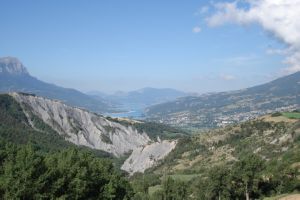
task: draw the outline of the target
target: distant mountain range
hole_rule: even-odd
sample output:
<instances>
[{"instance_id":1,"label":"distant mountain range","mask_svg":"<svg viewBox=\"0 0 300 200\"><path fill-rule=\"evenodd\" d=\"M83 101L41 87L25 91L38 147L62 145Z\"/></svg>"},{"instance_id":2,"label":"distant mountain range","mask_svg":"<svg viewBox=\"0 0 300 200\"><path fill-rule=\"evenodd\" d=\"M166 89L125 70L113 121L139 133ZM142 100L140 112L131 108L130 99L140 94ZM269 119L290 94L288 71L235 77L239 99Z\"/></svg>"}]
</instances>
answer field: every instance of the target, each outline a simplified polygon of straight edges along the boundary
<instances>
[{"instance_id":1,"label":"distant mountain range","mask_svg":"<svg viewBox=\"0 0 300 200\"><path fill-rule=\"evenodd\" d=\"M120 91L110 95L107 95L103 93L99 92L90 92L88 93L89 95L101 97L108 100L119 103L120 104L131 104L147 106L164 102L175 100L176 98L183 97L188 95L189 94L178 90L177 90L169 88L153 88L147 87L137 90L128 92L124 92Z\"/></svg>"},{"instance_id":2,"label":"distant mountain range","mask_svg":"<svg viewBox=\"0 0 300 200\"><path fill-rule=\"evenodd\" d=\"M95 99L90 96L78 91L74 89L70 89L61 87L41 81L34 77L32 77L24 66L17 58L11 57L0 58L0 93L13 92L20 92L31 93L48 98L60 100L70 105L80 107L96 112L101 113L115 111L114 107L111 103L99 98Z\"/></svg>"},{"instance_id":3,"label":"distant mountain range","mask_svg":"<svg viewBox=\"0 0 300 200\"><path fill-rule=\"evenodd\" d=\"M146 109L146 115L149 120L156 121L177 126L203 128L209 128L216 127L247 120L269 113L277 111L286 110L299 109L300 103L300 71L291 75L280 78L268 83L242 90L228 92L224 92L197 96L184 97L174 101L152 106Z\"/></svg>"},{"instance_id":4,"label":"distant mountain range","mask_svg":"<svg viewBox=\"0 0 300 200\"><path fill-rule=\"evenodd\" d=\"M17 58L11 57L0 58L0 93L13 92L19 92L30 93L49 98L60 100L72 106L80 107L98 113L113 113L122 111L127 112L125 111L139 110L139 113L148 106L169 101L172 101L179 97L187 96L188 94L174 89L164 88L166 89L146 88L129 92L117 92L111 95L96 91L85 94L79 91L74 89L61 87L56 85L44 82L30 75L30 74L26 68Z\"/></svg>"}]
</instances>

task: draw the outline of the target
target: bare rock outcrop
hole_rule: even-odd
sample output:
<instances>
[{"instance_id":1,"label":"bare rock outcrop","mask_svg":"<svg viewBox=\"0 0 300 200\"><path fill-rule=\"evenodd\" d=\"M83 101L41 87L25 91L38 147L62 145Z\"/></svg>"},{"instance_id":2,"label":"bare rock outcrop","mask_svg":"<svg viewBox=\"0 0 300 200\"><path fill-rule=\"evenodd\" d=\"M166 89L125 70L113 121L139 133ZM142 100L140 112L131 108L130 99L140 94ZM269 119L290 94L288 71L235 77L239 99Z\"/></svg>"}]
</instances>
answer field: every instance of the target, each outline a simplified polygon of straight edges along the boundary
<instances>
[{"instance_id":1,"label":"bare rock outcrop","mask_svg":"<svg viewBox=\"0 0 300 200\"><path fill-rule=\"evenodd\" d=\"M147 169L155 165L158 161L162 159L170 153L176 146L176 141L172 141L164 140L165 141L161 141L157 142L134 149L132 153L128 159L126 160L121 168L122 169L132 174L136 172L143 172Z\"/></svg>"},{"instance_id":2,"label":"bare rock outcrop","mask_svg":"<svg viewBox=\"0 0 300 200\"><path fill-rule=\"evenodd\" d=\"M33 115L39 118L59 134L63 136L66 140L78 145L86 146L90 148L101 150L112 154L118 157L124 155L125 153L132 152L130 156L125 162L122 169L131 173L142 172L146 169L151 167L171 152L176 147L176 141L169 141L167 140L155 142L144 132L138 132L133 126L126 126L114 121L108 119L103 116L87 111L83 109L69 106L59 101L31 95L19 93L11 93L10 95L18 102L19 102L28 119L29 123L33 128L38 129L35 125L31 118Z\"/></svg>"}]
</instances>

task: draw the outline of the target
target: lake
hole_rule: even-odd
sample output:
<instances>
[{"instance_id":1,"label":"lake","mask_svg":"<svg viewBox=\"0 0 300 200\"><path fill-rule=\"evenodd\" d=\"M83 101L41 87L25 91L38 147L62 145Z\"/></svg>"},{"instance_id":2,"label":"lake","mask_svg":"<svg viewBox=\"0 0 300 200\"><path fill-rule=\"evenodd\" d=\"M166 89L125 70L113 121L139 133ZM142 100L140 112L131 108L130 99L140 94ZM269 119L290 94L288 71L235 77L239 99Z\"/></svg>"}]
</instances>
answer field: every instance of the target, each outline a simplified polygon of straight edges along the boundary
<instances>
[{"instance_id":1,"label":"lake","mask_svg":"<svg viewBox=\"0 0 300 200\"><path fill-rule=\"evenodd\" d=\"M125 112L113 113L106 113L106 115L115 118L124 118L139 119L143 119L145 117L144 112L145 106L137 105L123 105L117 109L124 110L129 110Z\"/></svg>"}]
</instances>

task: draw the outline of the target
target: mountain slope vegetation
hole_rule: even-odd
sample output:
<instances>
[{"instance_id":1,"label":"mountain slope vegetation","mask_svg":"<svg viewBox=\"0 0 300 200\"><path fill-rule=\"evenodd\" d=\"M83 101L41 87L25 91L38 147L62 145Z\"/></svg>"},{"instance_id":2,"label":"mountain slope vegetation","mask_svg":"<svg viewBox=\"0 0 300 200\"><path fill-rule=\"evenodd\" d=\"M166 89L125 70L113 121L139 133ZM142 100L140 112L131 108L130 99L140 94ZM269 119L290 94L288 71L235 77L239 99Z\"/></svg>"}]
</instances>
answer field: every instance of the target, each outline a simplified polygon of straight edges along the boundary
<instances>
[{"instance_id":1,"label":"mountain slope vegetation","mask_svg":"<svg viewBox=\"0 0 300 200\"><path fill-rule=\"evenodd\" d=\"M128 181L119 174L114 168L111 161L97 157L88 152L80 150L74 148L56 151L57 152L44 152L31 145L14 145L11 143L0 141L0 198L3 199L130 199L133 194L131 187Z\"/></svg>"},{"instance_id":2,"label":"mountain slope vegetation","mask_svg":"<svg viewBox=\"0 0 300 200\"><path fill-rule=\"evenodd\" d=\"M251 199L262 199L270 196L300 191L300 123L299 119L289 118L282 115L269 115L258 119L245 122L238 125L234 125L224 128L211 130L207 132L180 139L175 149L157 166L147 171L142 175L137 174L132 180L133 185L141 185L134 187L135 192L140 196L136 199L230 199L246 199L247 196Z\"/></svg>"},{"instance_id":3,"label":"mountain slope vegetation","mask_svg":"<svg viewBox=\"0 0 300 200\"><path fill-rule=\"evenodd\" d=\"M0 138L1 142L0 157L0 195L4 198L18 198L32 195L37 198L68 198L77 199L86 198L95 199L99 198L106 199L202 199L244 199L247 195L251 198L260 198L287 193L300 190L299 174L300 166L300 121L296 117L299 112L287 113L276 113L254 120L220 129L216 129L191 136L187 135L180 135L176 147L163 159L159 161L157 166L147 170L144 174L136 173L129 179L130 183L114 170L110 161L112 157L101 152L95 157L95 152L85 148L81 148L67 141L56 131L39 117L32 119L36 125L32 127L20 103L12 95L0 95ZM129 120L113 119L125 124L138 123ZM104 156L109 159L99 159ZM100 176L94 176L90 174L97 174Z\"/></svg>"}]
</instances>

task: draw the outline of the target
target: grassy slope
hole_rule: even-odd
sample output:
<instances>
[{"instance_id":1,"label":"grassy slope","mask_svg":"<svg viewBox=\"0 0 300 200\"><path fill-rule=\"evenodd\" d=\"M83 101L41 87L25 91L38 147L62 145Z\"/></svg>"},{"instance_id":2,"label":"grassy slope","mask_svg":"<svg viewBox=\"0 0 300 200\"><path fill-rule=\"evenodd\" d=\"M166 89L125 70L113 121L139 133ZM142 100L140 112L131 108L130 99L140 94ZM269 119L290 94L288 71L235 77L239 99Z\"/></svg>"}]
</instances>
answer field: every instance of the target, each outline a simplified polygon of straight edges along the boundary
<instances>
[{"instance_id":1,"label":"grassy slope","mask_svg":"<svg viewBox=\"0 0 300 200\"><path fill-rule=\"evenodd\" d=\"M287 112L283 113L283 115L284 116L291 119L300 119L300 113L298 112Z\"/></svg>"},{"instance_id":2,"label":"grassy slope","mask_svg":"<svg viewBox=\"0 0 300 200\"><path fill-rule=\"evenodd\" d=\"M239 155L249 152L254 152L266 159L280 160L291 165L300 162L300 120L280 120L283 116L274 117L273 121L268 118L268 120L261 119L243 123L242 124L214 130L187 138L181 139L175 150L158 166L148 171L147 173L154 173L163 176L171 176L172 178L187 182L192 181L198 177L205 177L207 173L213 166L223 165L230 167L235 161ZM153 193L162 186L157 185L149 188L149 192Z\"/></svg>"},{"instance_id":3,"label":"grassy slope","mask_svg":"<svg viewBox=\"0 0 300 200\"><path fill-rule=\"evenodd\" d=\"M293 166L300 170L300 120L291 120L287 117L282 115L275 117L267 117L243 123L239 125L231 126L221 129L217 129L204 133L181 139L175 150L160 163L160 165L147 171L146 174L156 174L162 177L168 176L188 183L188 185L193 185L197 179L201 179L206 177L208 172L212 167L221 165L230 168L240 155L249 152L254 152L269 161L268 171L272 171L272 162L277 163L285 163L289 166ZM148 189L150 195L161 189L162 185L151 185Z\"/></svg>"}]
</instances>

